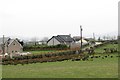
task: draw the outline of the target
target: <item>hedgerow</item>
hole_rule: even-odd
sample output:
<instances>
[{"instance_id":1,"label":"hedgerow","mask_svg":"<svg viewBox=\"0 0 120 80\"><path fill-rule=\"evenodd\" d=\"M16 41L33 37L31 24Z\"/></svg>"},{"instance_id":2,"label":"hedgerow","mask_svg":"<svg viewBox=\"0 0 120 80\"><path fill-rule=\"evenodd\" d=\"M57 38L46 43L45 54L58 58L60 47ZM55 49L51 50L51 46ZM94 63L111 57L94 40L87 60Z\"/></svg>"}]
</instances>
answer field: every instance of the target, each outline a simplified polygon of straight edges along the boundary
<instances>
[{"instance_id":1,"label":"hedgerow","mask_svg":"<svg viewBox=\"0 0 120 80\"><path fill-rule=\"evenodd\" d=\"M54 62L59 61L70 60L76 58L82 59L83 58L88 59L84 57L86 57L85 54L79 53L80 54L76 54L76 51L68 51L66 52L62 52L50 54L46 53L48 54L33 55L25 56L21 56L13 57L12 59L8 58L4 58L2 61L2 64L5 65L15 65L20 64L24 65L25 64L36 63L40 62L38 63L49 62Z\"/></svg>"},{"instance_id":2,"label":"hedgerow","mask_svg":"<svg viewBox=\"0 0 120 80\"><path fill-rule=\"evenodd\" d=\"M28 51L41 50L65 50L70 48L66 45L60 44L57 45L47 46L48 45L44 46L38 46L40 45L36 46L24 46L23 49L24 51Z\"/></svg>"}]
</instances>

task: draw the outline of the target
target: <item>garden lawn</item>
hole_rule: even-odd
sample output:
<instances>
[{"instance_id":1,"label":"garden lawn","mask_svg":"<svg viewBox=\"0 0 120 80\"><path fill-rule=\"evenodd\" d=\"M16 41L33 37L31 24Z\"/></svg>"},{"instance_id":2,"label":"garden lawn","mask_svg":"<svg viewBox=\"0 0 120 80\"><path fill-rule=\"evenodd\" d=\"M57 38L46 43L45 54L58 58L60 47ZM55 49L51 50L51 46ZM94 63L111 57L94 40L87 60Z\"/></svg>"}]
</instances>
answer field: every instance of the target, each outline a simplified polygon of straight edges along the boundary
<instances>
[{"instance_id":1,"label":"garden lawn","mask_svg":"<svg viewBox=\"0 0 120 80\"><path fill-rule=\"evenodd\" d=\"M29 52L35 55L38 54L43 54L48 53L59 52L55 50L42 50L44 51L41 50L39 51L23 51L25 52Z\"/></svg>"},{"instance_id":2,"label":"garden lawn","mask_svg":"<svg viewBox=\"0 0 120 80\"><path fill-rule=\"evenodd\" d=\"M22 65L18 64L20 65L3 65L3 68L2 75L3 73L2 77L5 78L117 78L118 76L118 59L115 54L112 54L113 58L110 57L110 56L106 58L102 59L101 57L99 58L95 58L92 62L89 58L89 61L71 61L71 60L60 62L54 62L40 63L28 64Z\"/></svg>"},{"instance_id":3,"label":"garden lawn","mask_svg":"<svg viewBox=\"0 0 120 80\"><path fill-rule=\"evenodd\" d=\"M35 55L42 54L44 54L51 53L49 54L53 53L64 52L69 50L41 50L39 51L23 51L25 52L29 52Z\"/></svg>"}]
</instances>

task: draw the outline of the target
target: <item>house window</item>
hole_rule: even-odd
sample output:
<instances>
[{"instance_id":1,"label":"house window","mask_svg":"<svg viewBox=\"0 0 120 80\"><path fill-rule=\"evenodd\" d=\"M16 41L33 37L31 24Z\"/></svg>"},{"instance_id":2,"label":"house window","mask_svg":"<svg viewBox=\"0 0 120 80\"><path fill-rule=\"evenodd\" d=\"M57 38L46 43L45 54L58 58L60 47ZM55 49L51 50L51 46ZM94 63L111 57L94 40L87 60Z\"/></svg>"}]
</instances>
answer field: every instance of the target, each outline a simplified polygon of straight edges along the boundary
<instances>
[{"instance_id":1,"label":"house window","mask_svg":"<svg viewBox=\"0 0 120 80\"><path fill-rule=\"evenodd\" d=\"M12 44L15 45L15 44L16 43Z\"/></svg>"},{"instance_id":2,"label":"house window","mask_svg":"<svg viewBox=\"0 0 120 80\"><path fill-rule=\"evenodd\" d=\"M13 50L12 53L14 52Z\"/></svg>"},{"instance_id":3,"label":"house window","mask_svg":"<svg viewBox=\"0 0 120 80\"><path fill-rule=\"evenodd\" d=\"M16 50L15 52L17 52Z\"/></svg>"}]
</instances>

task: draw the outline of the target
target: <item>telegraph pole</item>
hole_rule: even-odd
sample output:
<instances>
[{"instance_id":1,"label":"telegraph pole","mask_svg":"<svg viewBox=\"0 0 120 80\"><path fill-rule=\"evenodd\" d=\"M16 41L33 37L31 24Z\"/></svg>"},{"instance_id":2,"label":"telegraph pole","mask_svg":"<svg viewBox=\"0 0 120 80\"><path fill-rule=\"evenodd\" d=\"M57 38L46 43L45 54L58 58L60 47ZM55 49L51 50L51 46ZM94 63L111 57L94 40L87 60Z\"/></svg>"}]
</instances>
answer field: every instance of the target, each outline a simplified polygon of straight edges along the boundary
<instances>
[{"instance_id":1,"label":"telegraph pole","mask_svg":"<svg viewBox=\"0 0 120 80\"><path fill-rule=\"evenodd\" d=\"M94 45L95 47L95 34L93 32L93 35Z\"/></svg>"},{"instance_id":2,"label":"telegraph pole","mask_svg":"<svg viewBox=\"0 0 120 80\"><path fill-rule=\"evenodd\" d=\"M95 41L95 34L93 32L93 38Z\"/></svg>"},{"instance_id":3,"label":"telegraph pole","mask_svg":"<svg viewBox=\"0 0 120 80\"><path fill-rule=\"evenodd\" d=\"M81 49L82 51L82 26L80 24L80 33L81 39L80 37L81 41L81 45L80 43Z\"/></svg>"},{"instance_id":4,"label":"telegraph pole","mask_svg":"<svg viewBox=\"0 0 120 80\"><path fill-rule=\"evenodd\" d=\"M4 34L3 36L3 54L5 54L5 49L4 38Z\"/></svg>"}]
</instances>

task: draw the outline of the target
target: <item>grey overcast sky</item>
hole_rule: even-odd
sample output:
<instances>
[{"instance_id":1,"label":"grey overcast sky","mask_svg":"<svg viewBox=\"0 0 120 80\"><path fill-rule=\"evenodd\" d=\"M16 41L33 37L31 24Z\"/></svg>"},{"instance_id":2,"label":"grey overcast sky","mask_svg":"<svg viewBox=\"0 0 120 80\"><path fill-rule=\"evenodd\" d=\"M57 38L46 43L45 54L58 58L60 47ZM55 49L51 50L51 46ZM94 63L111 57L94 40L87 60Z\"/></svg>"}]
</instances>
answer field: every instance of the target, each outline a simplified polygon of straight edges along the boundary
<instances>
[{"instance_id":1,"label":"grey overcast sky","mask_svg":"<svg viewBox=\"0 0 120 80\"><path fill-rule=\"evenodd\" d=\"M70 34L73 36L79 36L80 32L79 31L79 26L82 25L83 29L83 36L86 37L92 37L93 32L94 32L96 36L109 35L117 35L118 31L118 1L120 0L1 0L0 3L0 35L1 37L4 33L5 36L22 38L26 38L39 37L37 38L49 37L49 38L54 35L66 34Z\"/></svg>"}]
</instances>

